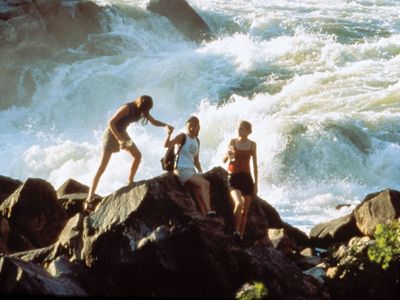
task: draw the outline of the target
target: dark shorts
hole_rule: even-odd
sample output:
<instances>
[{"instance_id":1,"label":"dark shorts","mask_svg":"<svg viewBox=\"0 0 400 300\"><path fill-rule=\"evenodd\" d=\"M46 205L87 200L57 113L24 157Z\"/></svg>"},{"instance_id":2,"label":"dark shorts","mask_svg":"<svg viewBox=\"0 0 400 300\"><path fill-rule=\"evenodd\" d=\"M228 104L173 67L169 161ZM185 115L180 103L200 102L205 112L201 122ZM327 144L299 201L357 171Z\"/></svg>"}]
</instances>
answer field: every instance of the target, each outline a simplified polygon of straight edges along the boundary
<instances>
[{"instance_id":1,"label":"dark shorts","mask_svg":"<svg viewBox=\"0 0 400 300\"><path fill-rule=\"evenodd\" d=\"M237 189L241 191L243 195L252 195L254 190L254 183L251 174L247 173L234 173L228 175L228 186L232 189Z\"/></svg>"}]
</instances>

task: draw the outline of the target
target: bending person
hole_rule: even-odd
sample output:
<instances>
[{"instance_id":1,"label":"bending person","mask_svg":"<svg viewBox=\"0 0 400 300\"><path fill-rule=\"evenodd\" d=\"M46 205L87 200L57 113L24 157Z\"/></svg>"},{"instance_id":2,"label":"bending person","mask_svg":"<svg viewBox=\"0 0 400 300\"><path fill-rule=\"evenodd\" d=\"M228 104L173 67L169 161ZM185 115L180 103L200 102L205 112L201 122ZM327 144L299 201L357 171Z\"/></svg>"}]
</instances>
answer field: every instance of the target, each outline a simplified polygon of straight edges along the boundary
<instances>
[{"instance_id":1,"label":"bending person","mask_svg":"<svg viewBox=\"0 0 400 300\"><path fill-rule=\"evenodd\" d=\"M216 216L216 211L211 210L210 201L210 183L200 175L196 173L195 167L201 175L202 171L201 165L199 159L199 152L200 142L198 138L200 127L200 122L198 118L193 116L187 120L186 125L187 133L178 134L174 139L170 139L173 129L169 129L165 140L164 147L175 147L176 144L180 149L174 169L174 173L178 178L182 185L187 184L194 190L195 199L200 212L204 216L208 216L212 217Z\"/></svg>"},{"instance_id":2,"label":"bending person","mask_svg":"<svg viewBox=\"0 0 400 300\"><path fill-rule=\"evenodd\" d=\"M146 95L141 95L133 101L122 105L112 117L109 121L103 137L103 149L99 167L93 179L85 204L85 210L88 214L95 209L94 194L99 181L107 166L113 153L119 152L121 149L125 150L131 154L133 159L128 179L128 185L133 181L141 160L141 153L136 145L129 136L126 130L131 123L139 121L139 119L144 126L149 121L152 125L160 127L165 127L169 130L173 130L173 127L155 119L151 116L150 111L153 106L153 101L151 97Z\"/></svg>"},{"instance_id":3,"label":"bending person","mask_svg":"<svg viewBox=\"0 0 400 300\"><path fill-rule=\"evenodd\" d=\"M248 138L252 131L252 125L247 121L241 121L237 129L238 131L238 137L231 140L227 151L223 158L223 162L226 163L229 159L228 170L228 182L231 199L233 200L234 206L233 210L235 230L233 234L236 241L241 241L243 238L247 221L247 216L252 198L256 196L257 192L258 174L256 147L256 143ZM254 181L251 174L250 163L250 158L252 158L253 163Z\"/></svg>"}]
</instances>

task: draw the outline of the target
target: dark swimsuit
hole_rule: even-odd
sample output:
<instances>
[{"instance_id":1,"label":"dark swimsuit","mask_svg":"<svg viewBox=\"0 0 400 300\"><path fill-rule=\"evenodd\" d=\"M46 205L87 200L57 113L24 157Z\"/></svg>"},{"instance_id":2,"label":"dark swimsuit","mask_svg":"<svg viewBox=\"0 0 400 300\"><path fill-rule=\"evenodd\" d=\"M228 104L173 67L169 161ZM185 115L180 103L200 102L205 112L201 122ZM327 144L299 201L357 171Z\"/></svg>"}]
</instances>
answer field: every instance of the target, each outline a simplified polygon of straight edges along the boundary
<instances>
[{"instance_id":1,"label":"dark swimsuit","mask_svg":"<svg viewBox=\"0 0 400 300\"><path fill-rule=\"evenodd\" d=\"M140 119L140 115L134 103L135 102L131 102L126 104L129 108L129 114L123 117L118 121L116 125L118 132L122 135L125 140L131 140L131 139L126 131L128 125L139 120ZM116 152L120 151L119 145L118 141L107 125L107 127L103 136L103 151L112 152Z\"/></svg>"},{"instance_id":2,"label":"dark swimsuit","mask_svg":"<svg viewBox=\"0 0 400 300\"><path fill-rule=\"evenodd\" d=\"M228 180L228 184L230 188L237 189L241 191L243 195L252 195L254 190L254 183L251 175L250 166L251 148L248 150L242 150L237 148L234 139L231 143L233 144L235 152L234 156L235 160L230 162L228 166L228 173L229 171Z\"/></svg>"}]
</instances>

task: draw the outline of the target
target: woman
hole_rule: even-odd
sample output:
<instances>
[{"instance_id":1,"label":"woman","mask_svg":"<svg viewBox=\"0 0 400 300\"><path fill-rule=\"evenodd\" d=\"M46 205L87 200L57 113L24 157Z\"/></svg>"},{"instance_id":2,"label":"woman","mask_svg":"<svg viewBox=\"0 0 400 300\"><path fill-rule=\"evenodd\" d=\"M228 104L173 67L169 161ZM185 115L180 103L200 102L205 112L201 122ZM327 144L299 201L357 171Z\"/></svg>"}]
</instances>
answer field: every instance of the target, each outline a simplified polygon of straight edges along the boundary
<instances>
[{"instance_id":1,"label":"woman","mask_svg":"<svg viewBox=\"0 0 400 300\"><path fill-rule=\"evenodd\" d=\"M248 138L252 131L252 125L247 121L240 121L238 128L238 137L230 141L228 150L222 159L225 164L229 159L228 170L228 182L230 195L234 205L234 210L233 210L235 230L233 234L236 241L242 241L247 221L248 212L252 198L257 195L258 172L256 148L256 143ZM252 158L253 164L254 182L251 174L250 165L250 158Z\"/></svg>"},{"instance_id":2,"label":"woman","mask_svg":"<svg viewBox=\"0 0 400 300\"><path fill-rule=\"evenodd\" d=\"M199 149L200 143L198 137L200 126L199 119L193 115L187 120L186 125L187 133L181 133L171 140L170 139L173 129L169 129L165 140L164 147L175 147L177 144L180 148L174 170L174 173L178 178L182 185L187 184L194 189L195 199L201 214L203 216L216 217L216 212L210 209L210 185L208 181L198 174L196 174L195 167L199 173L203 173L199 159Z\"/></svg>"},{"instance_id":3,"label":"woman","mask_svg":"<svg viewBox=\"0 0 400 300\"><path fill-rule=\"evenodd\" d=\"M101 176L104 172L108 164L112 154L124 149L131 154L133 158L133 162L131 166L130 173L128 179L128 184L132 183L139 166L141 159L141 153L126 131L129 124L141 120L142 124L145 124L149 121L152 125L160 127L166 127L169 131L174 129L173 127L155 119L151 116L150 111L153 106L153 101L151 97L146 95L142 95L134 100L121 106L109 121L103 137L103 149L100 164L95 175L86 200L85 211L88 213L92 212L95 208L94 194Z\"/></svg>"}]
</instances>

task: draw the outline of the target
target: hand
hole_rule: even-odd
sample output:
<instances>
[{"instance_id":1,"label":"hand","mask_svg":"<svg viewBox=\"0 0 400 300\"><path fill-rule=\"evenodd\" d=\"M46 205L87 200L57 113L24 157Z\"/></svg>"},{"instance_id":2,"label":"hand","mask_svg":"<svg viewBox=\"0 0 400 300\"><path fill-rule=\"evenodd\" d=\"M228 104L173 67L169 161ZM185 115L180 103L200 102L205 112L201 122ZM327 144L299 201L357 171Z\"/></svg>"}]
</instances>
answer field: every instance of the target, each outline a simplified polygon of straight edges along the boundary
<instances>
[{"instance_id":1,"label":"hand","mask_svg":"<svg viewBox=\"0 0 400 300\"><path fill-rule=\"evenodd\" d=\"M119 141L119 146L121 150L126 149L127 149L133 145L133 142L130 140L126 141Z\"/></svg>"},{"instance_id":2,"label":"hand","mask_svg":"<svg viewBox=\"0 0 400 300\"><path fill-rule=\"evenodd\" d=\"M231 145L228 149L227 154L229 158L230 161L234 161L235 159L235 153L233 145L232 147Z\"/></svg>"},{"instance_id":3,"label":"hand","mask_svg":"<svg viewBox=\"0 0 400 300\"><path fill-rule=\"evenodd\" d=\"M167 132L169 135L172 134L172 133L174 129L174 127L169 125L166 125L167 129Z\"/></svg>"}]
</instances>

